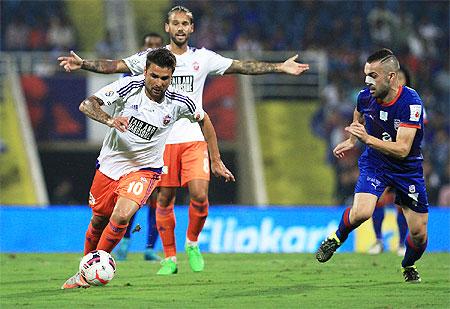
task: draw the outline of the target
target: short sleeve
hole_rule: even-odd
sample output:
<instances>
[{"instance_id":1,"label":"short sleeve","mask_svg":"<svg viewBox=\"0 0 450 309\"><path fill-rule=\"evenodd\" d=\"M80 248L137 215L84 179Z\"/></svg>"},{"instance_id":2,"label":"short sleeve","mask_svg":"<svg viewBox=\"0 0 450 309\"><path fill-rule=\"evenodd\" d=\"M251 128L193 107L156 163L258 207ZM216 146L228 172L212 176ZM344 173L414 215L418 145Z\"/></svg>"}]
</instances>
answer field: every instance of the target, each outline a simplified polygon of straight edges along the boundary
<instances>
[{"instance_id":1,"label":"short sleeve","mask_svg":"<svg viewBox=\"0 0 450 309\"><path fill-rule=\"evenodd\" d=\"M115 103L120 99L119 91L121 87L121 80L118 80L114 82L105 86L98 91L94 93L94 96L100 99L104 102L104 104L109 106Z\"/></svg>"},{"instance_id":2,"label":"short sleeve","mask_svg":"<svg viewBox=\"0 0 450 309\"><path fill-rule=\"evenodd\" d=\"M356 110L360 113L362 113L363 109L362 102L364 101L362 100L364 91L365 90L361 90L358 95L357 98Z\"/></svg>"},{"instance_id":3,"label":"short sleeve","mask_svg":"<svg viewBox=\"0 0 450 309\"><path fill-rule=\"evenodd\" d=\"M146 63L147 53L153 49L147 49L147 50L140 52L137 53L133 55L123 59L123 60L133 75L138 75L143 74L145 67Z\"/></svg>"},{"instance_id":4,"label":"short sleeve","mask_svg":"<svg viewBox=\"0 0 450 309\"><path fill-rule=\"evenodd\" d=\"M206 49L205 48L205 52L208 60L207 59L209 74L216 75L223 75L226 70L230 67L233 61L233 59L224 57L210 50Z\"/></svg>"},{"instance_id":5,"label":"short sleeve","mask_svg":"<svg viewBox=\"0 0 450 309\"><path fill-rule=\"evenodd\" d=\"M400 117L400 126L403 127L408 127L420 129L423 127L423 106L421 101L420 100L416 100L411 103L409 103L405 104L405 108L403 108Z\"/></svg>"}]
</instances>

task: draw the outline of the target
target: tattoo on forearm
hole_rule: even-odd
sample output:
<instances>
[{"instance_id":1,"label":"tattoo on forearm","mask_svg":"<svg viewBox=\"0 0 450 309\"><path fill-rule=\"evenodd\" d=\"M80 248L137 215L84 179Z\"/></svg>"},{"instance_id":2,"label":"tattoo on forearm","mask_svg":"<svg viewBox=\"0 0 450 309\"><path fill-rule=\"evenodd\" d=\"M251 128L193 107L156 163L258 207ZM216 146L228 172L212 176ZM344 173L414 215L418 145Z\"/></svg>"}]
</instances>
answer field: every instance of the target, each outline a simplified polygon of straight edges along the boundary
<instances>
[{"instance_id":1,"label":"tattoo on forearm","mask_svg":"<svg viewBox=\"0 0 450 309\"><path fill-rule=\"evenodd\" d=\"M92 72L101 73L107 74L116 73L118 60L83 60L81 68Z\"/></svg>"},{"instance_id":2,"label":"tattoo on forearm","mask_svg":"<svg viewBox=\"0 0 450 309\"><path fill-rule=\"evenodd\" d=\"M85 115L92 119L104 124L107 124L108 122L111 118L111 116L101 109L100 105L104 105L103 101L97 97L91 96L82 102L80 109Z\"/></svg>"},{"instance_id":3,"label":"tattoo on forearm","mask_svg":"<svg viewBox=\"0 0 450 309\"><path fill-rule=\"evenodd\" d=\"M279 63L271 63L256 61L241 61L235 60L227 71L227 73L238 73L252 75L282 72L279 68Z\"/></svg>"}]
</instances>

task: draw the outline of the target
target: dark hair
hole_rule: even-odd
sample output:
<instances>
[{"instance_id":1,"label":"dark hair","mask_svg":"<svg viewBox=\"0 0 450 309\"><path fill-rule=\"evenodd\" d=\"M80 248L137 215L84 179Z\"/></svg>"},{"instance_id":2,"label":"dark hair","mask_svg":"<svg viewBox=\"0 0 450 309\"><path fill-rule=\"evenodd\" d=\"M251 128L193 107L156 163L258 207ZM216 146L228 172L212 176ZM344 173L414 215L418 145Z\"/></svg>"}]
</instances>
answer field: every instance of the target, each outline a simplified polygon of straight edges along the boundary
<instances>
[{"instance_id":1,"label":"dark hair","mask_svg":"<svg viewBox=\"0 0 450 309\"><path fill-rule=\"evenodd\" d=\"M183 6L179 5L177 5L170 9L167 15L167 19L166 22L169 23L169 19L171 14L175 12L182 12L186 13L186 14L190 19L191 24L193 24L194 20L193 14L190 10Z\"/></svg>"},{"instance_id":2,"label":"dark hair","mask_svg":"<svg viewBox=\"0 0 450 309\"><path fill-rule=\"evenodd\" d=\"M396 72L400 69L400 66L398 60L391 50L387 49L388 48L383 48L370 55L367 59L367 63L372 63L377 61L381 61L379 62L384 65L384 69L387 73L388 70Z\"/></svg>"},{"instance_id":3,"label":"dark hair","mask_svg":"<svg viewBox=\"0 0 450 309\"><path fill-rule=\"evenodd\" d=\"M145 43L145 41L147 37L156 37L162 40L163 42L163 37L159 34L155 32L152 32L148 33L144 35L142 41L144 45Z\"/></svg>"},{"instance_id":4,"label":"dark hair","mask_svg":"<svg viewBox=\"0 0 450 309\"><path fill-rule=\"evenodd\" d=\"M387 59L391 57L395 57L392 51L386 48L384 48L382 49L377 51L370 55L367 59L367 63L373 63L373 62L381 60L381 62L383 62L387 60Z\"/></svg>"},{"instance_id":5,"label":"dark hair","mask_svg":"<svg viewBox=\"0 0 450 309\"><path fill-rule=\"evenodd\" d=\"M148 52L146 62L146 68L147 70L151 63L152 63L162 68L171 68L173 73L175 69L176 65L176 59L173 53L168 50L169 49L163 48L157 48Z\"/></svg>"},{"instance_id":6,"label":"dark hair","mask_svg":"<svg viewBox=\"0 0 450 309\"><path fill-rule=\"evenodd\" d=\"M409 87L411 87L411 79L409 71L403 66L400 66L399 72L400 71L404 74L405 78L405 85Z\"/></svg>"}]
</instances>

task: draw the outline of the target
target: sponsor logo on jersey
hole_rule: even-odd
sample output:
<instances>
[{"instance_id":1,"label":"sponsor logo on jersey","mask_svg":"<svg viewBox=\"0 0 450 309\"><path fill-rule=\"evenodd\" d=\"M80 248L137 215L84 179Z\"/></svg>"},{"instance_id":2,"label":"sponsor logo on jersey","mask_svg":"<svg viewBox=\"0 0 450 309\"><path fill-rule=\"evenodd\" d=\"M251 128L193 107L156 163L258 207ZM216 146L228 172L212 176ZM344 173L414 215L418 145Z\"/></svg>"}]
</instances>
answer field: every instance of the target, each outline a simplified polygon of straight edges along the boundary
<instances>
[{"instance_id":1,"label":"sponsor logo on jersey","mask_svg":"<svg viewBox=\"0 0 450 309\"><path fill-rule=\"evenodd\" d=\"M138 105L133 104L132 106L131 104L131 108L137 111L138 109Z\"/></svg>"},{"instance_id":2,"label":"sponsor logo on jersey","mask_svg":"<svg viewBox=\"0 0 450 309\"><path fill-rule=\"evenodd\" d=\"M129 121L128 130L139 137L140 137L147 140L151 140L152 137L155 133L158 128L141 120L134 117L130 117L132 118Z\"/></svg>"},{"instance_id":3,"label":"sponsor logo on jersey","mask_svg":"<svg viewBox=\"0 0 450 309\"><path fill-rule=\"evenodd\" d=\"M197 71L199 70L199 63L195 61L192 65L194 70Z\"/></svg>"},{"instance_id":4,"label":"sponsor logo on jersey","mask_svg":"<svg viewBox=\"0 0 450 309\"><path fill-rule=\"evenodd\" d=\"M380 120L387 121L388 119L388 112L384 111L381 110L380 113Z\"/></svg>"},{"instance_id":5,"label":"sponsor logo on jersey","mask_svg":"<svg viewBox=\"0 0 450 309\"><path fill-rule=\"evenodd\" d=\"M410 121L419 121L421 113L421 105L410 105Z\"/></svg>"},{"instance_id":6,"label":"sponsor logo on jersey","mask_svg":"<svg viewBox=\"0 0 450 309\"><path fill-rule=\"evenodd\" d=\"M416 190L415 185L410 185L409 188L409 192L411 193L415 193Z\"/></svg>"},{"instance_id":7,"label":"sponsor logo on jersey","mask_svg":"<svg viewBox=\"0 0 450 309\"><path fill-rule=\"evenodd\" d=\"M193 75L187 75L185 76L173 76L172 83L175 89L186 92L193 92L193 83L194 79Z\"/></svg>"},{"instance_id":8,"label":"sponsor logo on jersey","mask_svg":"<svg viewBox=\"0 0 450 309\"><path fill-rule=\"evenodd\" d=\"M400 119L394 119L394 129L397 130L398 130L399 127L401 122L400 123Z\"/></svg>"},{"instance_id":9,"label":"sponsor logo on jersey","mask_svg":"<svg viewBox=\"0 0 450 309\"><path fill-rule=\"evenodd\" d=\"M163 119L163 124L165 125L169 124L172 118L170 115L166 115Z\"/></svg>"}]
</instances>

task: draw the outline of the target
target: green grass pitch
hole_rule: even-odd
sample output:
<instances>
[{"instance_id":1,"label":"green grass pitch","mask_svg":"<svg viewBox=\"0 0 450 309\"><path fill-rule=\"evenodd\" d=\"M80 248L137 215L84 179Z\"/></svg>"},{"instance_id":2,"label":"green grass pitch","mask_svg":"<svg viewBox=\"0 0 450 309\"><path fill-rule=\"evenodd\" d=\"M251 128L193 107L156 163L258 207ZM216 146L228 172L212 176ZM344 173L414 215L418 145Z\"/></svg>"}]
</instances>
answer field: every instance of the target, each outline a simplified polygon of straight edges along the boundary
<instances>
[{"instance_id":1,"label":"green grass pitch","mask_svg":"<svg viewBox=\"0 0 450 309\"><path fill-rule=\"evenodd\" d=\"M115 278L108 286L71 290L59 290L62 283L77 270L80 256L75 254L0 254L0 308L7 308L140 308L413 308L450 308L450 254L427 254L417 263L422 279L422 284L403 284L400 268L401 258L389 252L376 256L357 254L337 254L326 264L317 263L312 254L205 254L206 267L203 273L191 273L184 254L179 254L179 272L176 276L155 276L160 264L143 261L143 254L131 254L128 261L119 262Z\"/></svg>"}]
</instances>

